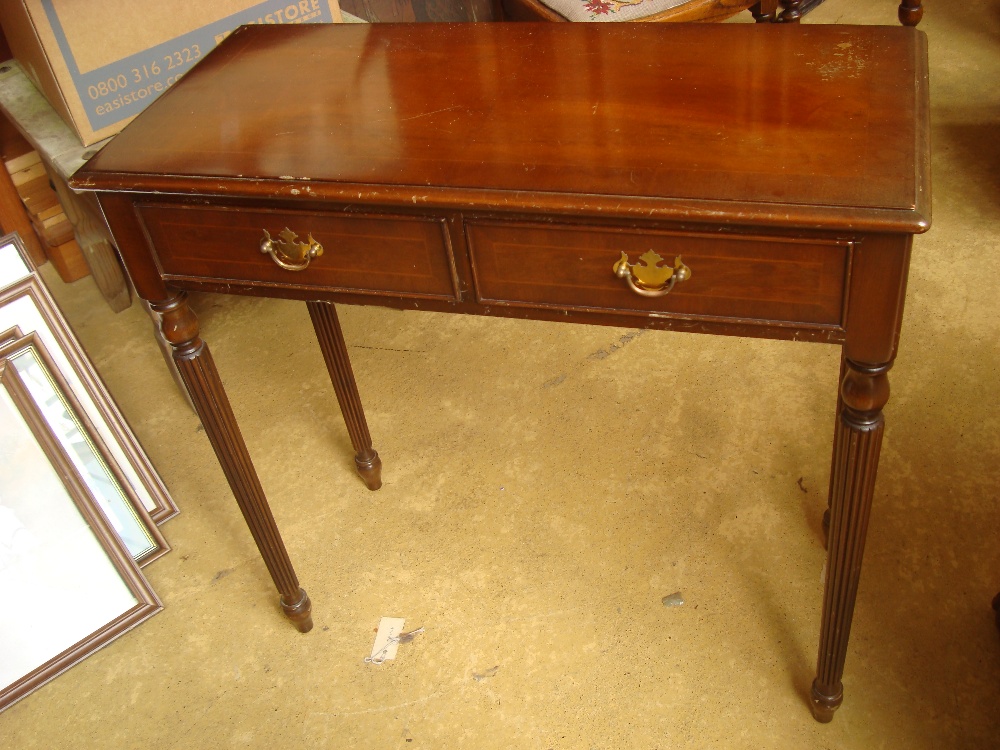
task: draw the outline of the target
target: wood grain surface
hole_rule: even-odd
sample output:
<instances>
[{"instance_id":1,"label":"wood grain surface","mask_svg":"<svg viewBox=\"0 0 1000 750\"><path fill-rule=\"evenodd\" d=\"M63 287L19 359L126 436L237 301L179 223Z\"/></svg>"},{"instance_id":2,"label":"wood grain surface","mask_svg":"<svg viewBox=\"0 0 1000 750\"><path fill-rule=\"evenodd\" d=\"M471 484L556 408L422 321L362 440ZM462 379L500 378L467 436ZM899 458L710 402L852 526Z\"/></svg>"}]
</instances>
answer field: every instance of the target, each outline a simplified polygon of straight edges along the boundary
<instances>
[{"instance_id":1,"label":"wood grain surface","mask_svg":"<svg viewBox=\"0 0 1000 750\"><path fill-rule=\"evenodd\" d=\"M726 203L728 217L769 214L771 223L819 225L833 212L837 222L908 231L926 229L929 200L928 165L920 160L926 97L925 37L907 28L780 25L490 24L346 25L241 29L132 124L77 175L77 186L196 193L215 190L242 195L403 200L432 205L527 208L544 205L545 194L574 195L559 202L565 210L600 208L607 215L692 215L692 202Z\"/></svg>"}]
</instances>

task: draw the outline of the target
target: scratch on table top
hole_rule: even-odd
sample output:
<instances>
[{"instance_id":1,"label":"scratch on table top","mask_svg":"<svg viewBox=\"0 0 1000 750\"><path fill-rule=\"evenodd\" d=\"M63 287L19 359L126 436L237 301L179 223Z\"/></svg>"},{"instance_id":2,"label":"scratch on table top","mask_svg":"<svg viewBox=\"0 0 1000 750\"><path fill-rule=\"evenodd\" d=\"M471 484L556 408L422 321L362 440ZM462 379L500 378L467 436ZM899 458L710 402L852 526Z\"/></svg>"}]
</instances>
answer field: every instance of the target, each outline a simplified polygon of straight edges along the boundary
<instances>
[{"instance_id":1,"label":"scratch on table top","mask_svg":"<svg viewBox=\"0 0 1000 750\"><path fill-rule=\"evenodd\" d=\"M835 46L839 51L833 52L832 58L824 62L810 61L806 63L809 67L814 67L824 80L830 80L837 77L858 78L867 67L867 62L863 57L858 55L852 42L845 41Z\"/></svg>"},{"instance_id":2,"label":"scratch on table top","mask_svg":"<svg viewBox=\"0 0 1000 750\"><path fill-rule=\"evenodd\" d=\"M461 105L454 105L452 106L414 115L400 119L400 121L408 121L421 118L426 117L443 112L455 110L461 108Z\"/></svg>"}]
</instances>

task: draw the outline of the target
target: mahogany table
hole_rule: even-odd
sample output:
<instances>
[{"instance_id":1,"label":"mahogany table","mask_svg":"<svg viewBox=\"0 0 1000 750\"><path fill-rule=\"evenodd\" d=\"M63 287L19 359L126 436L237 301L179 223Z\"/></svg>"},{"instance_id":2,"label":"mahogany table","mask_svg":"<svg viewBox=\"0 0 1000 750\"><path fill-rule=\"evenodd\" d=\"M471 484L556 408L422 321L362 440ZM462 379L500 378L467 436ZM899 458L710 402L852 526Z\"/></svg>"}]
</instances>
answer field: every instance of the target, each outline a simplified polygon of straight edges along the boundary
<instances>
[{"instance_id":1,"label":"mahogany table","mask_svg":"<svg viewBox=\"0 0 1000 750\"><path fill-rule=\"evenodd\" d=\"M357 468L370 489L379 488L381 463L371 440L333 302L822 342L843 346L842 375L829 495L828 552L817 676L811 689L814 716L828 722L841 702L843 672L889 392L887 373L896 354L912 237L930 225L926 37L912 28L774 25L540 24L251 26L238 30L76 174L75 188L96 191L138 293L158 312L177 364L290 619L304 632L311 628L310 603L294 572L185 290L305 299L356 453Z\"/></svg>"}]
</instances>

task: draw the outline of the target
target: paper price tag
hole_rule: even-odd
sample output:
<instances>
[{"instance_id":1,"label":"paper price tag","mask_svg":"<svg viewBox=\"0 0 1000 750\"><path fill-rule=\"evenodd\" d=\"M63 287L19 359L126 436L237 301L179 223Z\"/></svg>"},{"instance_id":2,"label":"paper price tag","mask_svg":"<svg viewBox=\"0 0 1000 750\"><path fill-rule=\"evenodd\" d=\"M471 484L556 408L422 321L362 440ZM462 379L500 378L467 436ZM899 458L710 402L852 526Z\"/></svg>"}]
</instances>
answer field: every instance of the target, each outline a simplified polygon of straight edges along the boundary
<instances>
[{"instance_id":1,"label":"paper price tag","mask_svg":"<svg viewBox=\"0 0 1000 750\"><path fill-rule=\"evenodd\" d=\"M366 663L380 664L386 660L395 658L399 644L398 638L403 629L405 618L382 617L380 621L370 656L365 659Z\"/></svg>"}]
</instances>

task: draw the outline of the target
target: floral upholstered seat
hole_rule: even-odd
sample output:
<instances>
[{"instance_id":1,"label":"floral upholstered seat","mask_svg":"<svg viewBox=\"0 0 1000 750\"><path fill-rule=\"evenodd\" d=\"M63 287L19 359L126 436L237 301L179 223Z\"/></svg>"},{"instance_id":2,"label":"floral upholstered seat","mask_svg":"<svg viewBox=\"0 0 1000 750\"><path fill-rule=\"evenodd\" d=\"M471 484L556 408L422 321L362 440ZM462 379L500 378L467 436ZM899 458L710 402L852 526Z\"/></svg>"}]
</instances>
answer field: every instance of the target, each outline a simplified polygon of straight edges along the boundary
<instances>
[{"instance_id":1,"label":"floral upholstered seat","mask_svg":"<svg viewBox=\"0 0 1000 750\"><path fill-rule=\"evenodd\" d=\"M578 22L588 22L635 21L650 17L685 4L688 0L540 0L548 7L568 20Z\"/></svg>"},{"instance_id":2,"label":"floral upholstered seat","mask_svg":"<svg viewBox=\"0 0 1000 750\"><path fill-rule=\"evenodd\" d=\"M759 22L776 20L778 0L497 0L502 20L521 21L562 21L585 22L642 21L720 21L749 10Z\"/></svg>"}]
</instances>

